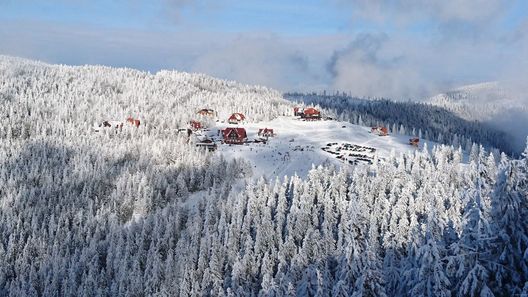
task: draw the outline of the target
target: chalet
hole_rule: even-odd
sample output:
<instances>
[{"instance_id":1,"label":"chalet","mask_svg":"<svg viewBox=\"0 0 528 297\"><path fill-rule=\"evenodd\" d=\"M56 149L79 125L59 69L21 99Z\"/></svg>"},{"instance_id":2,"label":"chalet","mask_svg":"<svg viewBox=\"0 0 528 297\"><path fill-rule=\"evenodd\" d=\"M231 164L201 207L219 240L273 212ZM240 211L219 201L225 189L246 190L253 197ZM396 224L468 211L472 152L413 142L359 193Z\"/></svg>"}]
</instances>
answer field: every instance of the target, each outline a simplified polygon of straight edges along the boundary
<instances>
[{"instance_id":1,"label":"chalet","mask_svg":"<svg viewBox=\"0 0 528 297\"><path fill-rule=\"evenodd\" d=\"M419 138L415 138L417 137L409 139L409 144L413 146L418 147L419 143Z\"/></svg>"},{"instance_id":2,"label":"chalet","mask_svg":"<svg viewBox=\"0 0 528 297\"><path fill-rule=\"evenodd\" d=\"M245 121L245 116L243 114L239 113L233 113L228 119L228 123L233 124L238 124L244 121Z\"/></svg>"},{"instance_id":3,"label":"chalet","mask_svg":"<svg viewBox=\"0 0 528 297\"><path fill-rule=\"evenodd\" d=\"M380 136L387 136L388 134L388 129L386 127L382 126L378 126L376 127L371 127L371 133Z\"/></svg>"},{"instance_id":4,"label":"chalet","mask_svg":"<svg viewBox=\"0 0 528 297\"><path fill-rule=\"evenodd\" d=\"M197 145L195 146L205 148L209 151L214 151L217 149L217 145L210 139L206 139L204 140L195 144Z\"/></svg>"},{"instance_id":5,"label":"chalet","mask_svg":"<svg viewBox=\"0 0 528 297\"><path fill-rule=\"evenodd\" d=\"M243 144L247 139L247 134L245 129L243 128L227 128L223 130L222 129L222 134L224 143L229 144Z\"/></svg>"},{"instance_id":6,"label":"chalet","mask_svg":"<svg viewBox=\"0 0 528 297\"><path fill-rule=\"evenodd\" d=\"M202 116L206 116L213 117L217 114L216 113L214 110L210 109L202 109L198 111L197 114Z\"/></svg>"},{"instance_id":7,"label":"chalet","mask_svg":"<svg viewBox=\"0 0 528 297\"><path fill-rule=\"evenodd\" d=\"M321 119L321 115L320 111L312 107L308 108L306 108L301 115L301 118L305 120L319 120Z\"/></svg>"},{"instance_id":8,"label":"chalet","mask_svg":"<svg viewBox=\"0 0 528 297\"><path fill-rule=\"evenodd\" d=\"M203 128L203 125L198 121L192 120L189 123L189 127L193 130L195 130L193 131L199 130Z\"/></svg>"},{"instance_id":9,"label":"chalet","mask_svg":"<svg viewBox=\"0 0 528 297\"><path fill-rule=\"evenodd\" d=\"M273 129L263 128L265 129L259 129L258 134L259 137L267 138L269 137L273 137L275 136L274 131Z\"/></svg>"}]
</instances>

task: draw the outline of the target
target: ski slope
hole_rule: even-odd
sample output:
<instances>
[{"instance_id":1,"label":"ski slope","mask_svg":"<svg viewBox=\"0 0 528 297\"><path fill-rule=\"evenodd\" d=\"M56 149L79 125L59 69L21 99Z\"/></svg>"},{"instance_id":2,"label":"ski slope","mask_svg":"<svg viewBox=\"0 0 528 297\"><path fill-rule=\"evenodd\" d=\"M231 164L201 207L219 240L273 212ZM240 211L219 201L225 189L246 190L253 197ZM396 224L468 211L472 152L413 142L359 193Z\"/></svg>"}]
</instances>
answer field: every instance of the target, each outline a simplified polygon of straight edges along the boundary
<instances>
[{"instance_id":1,"label":"ski slope","mask_svg":"<svg viewBox=\"0 0 528 297\"><path fill-rule=\"evenodd\" d=\"M370 155L380 158L388 157L392 150L397 154L413 151L423 147L423 143L417 148L408 144L410 136L400 135L378 136L369 132L370 128L332 120L314 121L303 121L294 117L280 117L270 121L235 125L220 123L210 129L209 136L215 139L218 144L217 153L223 154L227 159L241 157L251 162L253 167L253 177L259 177L264 176L268 178L282 177L286 175L291 176L295 174L299 176L306 176L313 166L324 164L333 164L337 166L352 166L340 160L334 155L323 150L329 143L345 143L375 148L376 152ZM226 145L219 142L218 131L227 127L242 127L246 129L249 142L258 138L258 129L267 128L274 129L276 136L269 139L268 143L249 143L242 145Z\"/></svg>"}]
</instances>

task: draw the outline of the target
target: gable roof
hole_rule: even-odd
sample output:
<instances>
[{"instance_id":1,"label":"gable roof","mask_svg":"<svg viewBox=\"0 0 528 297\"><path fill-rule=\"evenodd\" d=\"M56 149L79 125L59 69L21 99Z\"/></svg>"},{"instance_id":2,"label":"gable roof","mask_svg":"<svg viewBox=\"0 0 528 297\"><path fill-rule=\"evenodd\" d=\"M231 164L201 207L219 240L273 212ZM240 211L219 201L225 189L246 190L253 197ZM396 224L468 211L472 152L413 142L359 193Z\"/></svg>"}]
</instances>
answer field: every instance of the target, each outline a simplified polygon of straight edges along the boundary
<instances>
[{"instance_id":1,"label":"gable roof","mask_svg":"<svg viewBox=\"0 0 528 297\"><path fill-rule=\"evenodd\" d=\"M239 113L234 113L229 117L229 121L230 120L242 121L245 120L245 116L243 114Z\"/></svg>"},{"instance_id":2,"label":"gable roof","mask_svg":"<svg viewBox=\"0 0 528 297\"><path fill-rule=\"evenodd\" d=\"M227 128L223 130L222 129L222 133L224 138L228 138L232 133L235 133L236 134L236 138L243 139L243 138L247 138L247 134L245 129L243 128Z\"/></svg>"},{"instance_id":3,"label":"gable roof","mask_svg":"<svg viewBox=\"0 0 528 297\"><path fill-rule=\"evenodd\" d=\"M307 115L317 115L321 113L316 109L312 107L308 108L307 107L304 111L304 114Z\"/></svg>"}]
</instances>

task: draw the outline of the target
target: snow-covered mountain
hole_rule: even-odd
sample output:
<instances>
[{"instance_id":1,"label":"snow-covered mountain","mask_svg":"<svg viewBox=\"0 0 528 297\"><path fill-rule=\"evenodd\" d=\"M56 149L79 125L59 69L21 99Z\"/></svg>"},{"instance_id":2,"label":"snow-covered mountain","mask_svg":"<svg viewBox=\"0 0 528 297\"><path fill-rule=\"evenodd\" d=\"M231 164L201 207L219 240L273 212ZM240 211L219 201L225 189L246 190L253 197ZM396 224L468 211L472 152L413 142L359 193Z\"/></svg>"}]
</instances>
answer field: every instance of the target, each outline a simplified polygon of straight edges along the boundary
<instances>
[{"instance_id":1,"label":"snow-covered mountain","mask_svg":"<svg viewBox=\"0 0 528 297\"><path fill-rule=\"evenodd\" d=\"M478 84L469 85L457 88L451 91L434 96L426 101L437 106L445 108L453 112L464 119L472 121L477 121L488 124L501 130L512 136L517 152L524 148L525 140L528 135L528 93L520 91L508 84L497 82L487 82Z\"/></svg>"},{"instance_id":2,"label":"snow-covered mountain","mask_svg":"<svg viewBox=\"0 0 528 297\"><path fill-rule=\"evenodd\" d=\"M0 56L0 288L0 296L492 296L514 296L528 293L527 253L528 249L528 149L519 161L492 153L471 141L475 135L486 141L496 134L477 125L450 118L431 106L397 105L386 100L362 105L350 100L318 99L332 108L322 108L322 121L305 121L293 116L293 104L271 89L225 81L198 74L164 71L154 74L134 70L94 66L74 67L48 64ZM379 136L362 121L375 125L391 122L387 136ZM427 150L421 135L449 144L466 143L467 151L429 141ZM227 116L236 111L244 114L239 123L228 123ZM198 130L189 136L188 125L193 118L206 127L190 126ZM408 144L410 135L422 138L417 148ZM226 128L236 128L228 139L220 140ZM267 136L257 135L260 129L274 129ZM206 151L202 146L216 144L217 151ZM245 137L241 144L225 144Z\"/></svg>"},{"instance_id":3,"label":"snow-covered mountain","mask_svg":"<svg viewBox=\"0 0 528 297\"><path fill-rule=\"evenodd\" d=\"M443 107L456 113L466 119L480 121L490 121L500 115L512 110L518 110L528 113L528 107L519 96L501 86L500 82L488 82L464 86L445 93L439 94L428 99L427 101L432 104Z\"/></svg>"},{"instance_id":4,"label":"snow-covered mountain","mask_svg":"<svg viewBox=\"0 0 528 297\"><path fill-rule=\"evenodd\" d=\"M187 128L189 120L200 120L214 133L225 127L215 121L224 122L234 111L246 115L245 127L254 137L259 127L275 128L278 136L261 150L243 146L236 151L220 148L220 152L230 159L241 157L259 165L254 172L254 177L265 176L272 179L275 175L299 175L306 176L313 165L328 164L342 164L320 148L331 142L363 144L376 139L376 152L384 152L379 157L386 157L393 148L397 154L413 150L407 143L410 136L401 135L397 137L390 135L380 142L378 138L366 132L367 128L342 122L329 121L306 123L292 118L293 103L284 100L278 92L262 87L245 85L216 79L204 75L167 71L152 74L130 69L120 69L98 66L82 66L74 67L48 64L10 57L0 57L0 73L3 79L0 85L0 98L4 99L1 108L5 116L0 121L0 135L16 140L22 145L36 139L54 139L58 137L74 146L91 141L94 147L100 146L101 134L93 132L101 130L101 123L106 121L115 127L127 117L139 118L141 124L138 130L125 125L125 131L137 136L126 136L127 146L134 145L146 154L163 153L163 149L150 146L151 143L158 143L162 147L180 145L174 143L179 137L178 129ZM315 146L303 152L303 158L290 158L287 168L280 169L260 161L263 157L258 151L269 152L269 158L281 159L278 154L290 152L293 157L302 152L294 147ZM126 151L122 142L124 135L111 135L100 151L116 146L115 150ZM198 115L197 111L204 108L214 110L214 119ZM244 150L253 153L245 155ZM289 142L290 138L298 141Z\"/></svg>"},{"instance_id":5,"label":"snow-covered mountain","mask_svg":"<svg viewBox=\"0 0 528 297\"><path fill-rule=\"evenodd\" d=\"M269 120L290 110L290 105L279 92L264 87L243 85L235 82L216 79L202 74L192 74L173 71L162 71L152 74L131 69L121 69L99 66L79 66L75 67L58 65L52 65L15 58L0 56L0 74L2 78L0 86L0 98L5 103L0 107L8 115L20 109L34 108L34 114L29 110L24 110L26 122L33 123L28 117L44 121L53 120L60 124L72 125L76 128L70 131L77 131L84 126L91 126L94 121L111 120L121 120L126 116L140 117L149 131L155 127L162 127L167 131L186 124L190 119L196 116L196 111L203 108L213 108L220 117L226 117L235 111L243 113L252 121ZM5 129L15 117L8 121L4 116L2 125ZM36 125L31 125L31 129L37 129ZM33 131L38 134L42 131ZM23 102L27 104L16 104Z\"/></svg>"}]
</instances>

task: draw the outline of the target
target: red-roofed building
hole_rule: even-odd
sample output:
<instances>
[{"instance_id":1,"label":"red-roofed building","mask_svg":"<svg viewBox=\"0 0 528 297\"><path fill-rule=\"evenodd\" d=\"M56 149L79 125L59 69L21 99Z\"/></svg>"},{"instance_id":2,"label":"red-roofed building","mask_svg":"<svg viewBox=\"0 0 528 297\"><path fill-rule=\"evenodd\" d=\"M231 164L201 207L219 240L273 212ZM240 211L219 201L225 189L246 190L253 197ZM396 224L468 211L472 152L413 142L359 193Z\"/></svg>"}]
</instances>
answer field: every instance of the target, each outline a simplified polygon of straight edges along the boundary
<instances>
[{"instance_id":1,"label":"red-roofed building","mask_svg":"<svg viewBox=\"0 0 528 297\"><path fill-rule=\"evenodd\" d=\"M311 107L304 109L304 110L301 116L301 118L302 118L306 120L320 120L321 118L321 116L320 111L312 107Z\"/></svg>"},{"instance_id":2,"label":"red-roofed building","mask_svg":"<svg viewBox=\"0 0 528 297\"><path fill-rule=\"evenodd\" d=\"M189 125L191 129L196 131L197 130L202 129L203 127L201 123L202 122L194 121L196 120L191 120L189 123Z\"/></svg>"},{"instance_id":3,"label":"red-roofed building","mask_svg":"<svg viewBox=\"0 0 528 297\"><path fill-rule=\"evenodd\" d=\"M245 129L243 128L227 128L223 130L222 129L222 134L224 142L224 143L229 144L243 144L247 139L247 134Z\"/></svg>"},{"instance_id":4,"label":"red-roofed building","mask_svg":"<svg viewBox=\"0 0 528 297\"><path fill-rule=\"evenodd\" d=\"M387 128L382 126L377 126L379 127L371 127L371 133L376 134L380 136L387 136L388 134L388 130Z\"/></svg>"},{"instance_id":5,"label":"red-roofed building","mask_svg":"<svg viewBox=\"0 0 528 297\"><path fill-rule=\"evenodd\" d=\"M233 113L228 119L228 123L233 124L238 124L242 122L246 119L244 115L240 113Z\"/></svg>"}]
</instances>

